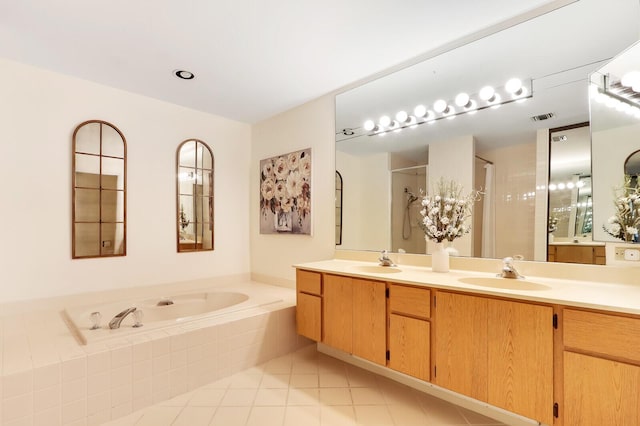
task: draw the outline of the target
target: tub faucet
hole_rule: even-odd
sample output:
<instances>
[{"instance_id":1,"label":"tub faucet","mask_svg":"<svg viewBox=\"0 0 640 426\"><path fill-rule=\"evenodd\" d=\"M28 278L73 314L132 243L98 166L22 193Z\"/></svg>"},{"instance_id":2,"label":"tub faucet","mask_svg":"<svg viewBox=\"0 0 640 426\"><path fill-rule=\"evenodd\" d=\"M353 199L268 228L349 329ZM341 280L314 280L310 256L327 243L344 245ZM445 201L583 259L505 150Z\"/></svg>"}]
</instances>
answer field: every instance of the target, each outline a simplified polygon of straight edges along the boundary
<instances>
[{"instance_id":1,"label":"tub faucet","mask_svg":"<svg viewBox=\"0 0 640 426\"><path fill-rule=\"evenodd\" d=\"M131 307L122 311L116 315L114 317L109 323L109 328L111 329L115 329L119 328L121 323L127 315L128 315L136 311L137 307Z\"/></svg>"},{"instance_id":2,"label":"tub faucet","mask_svg":"<svg viewBox=\"0 0 640 426\"><path fill-rule=\"evenodd\" d=\"M503 260L503 265L501 271L497 276L499 277L513 279L524 279L524 276L520 275L513 264L514 259L511 257L505 257Z\"/></svg>"},{"instance_id":3,"label":"tub faucet","mask_svg":"<svg viewBox=\"0 0 640 426\"><path fill-rule=\"evenodd\" d=\"M382 250L380 258L378 259L380 263L378 264L381 266L396 266L388 256L388 254L387 250Z\"/></svg>"}]
</instances>

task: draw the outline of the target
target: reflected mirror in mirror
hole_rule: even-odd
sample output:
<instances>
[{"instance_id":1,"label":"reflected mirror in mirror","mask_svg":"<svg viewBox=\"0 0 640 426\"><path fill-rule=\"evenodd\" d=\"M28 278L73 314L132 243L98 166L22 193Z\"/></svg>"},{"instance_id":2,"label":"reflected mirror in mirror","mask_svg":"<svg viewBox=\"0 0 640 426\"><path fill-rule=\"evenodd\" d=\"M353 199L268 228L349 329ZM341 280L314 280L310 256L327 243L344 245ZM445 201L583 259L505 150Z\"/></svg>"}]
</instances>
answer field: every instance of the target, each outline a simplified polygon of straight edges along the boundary
<instances>
[{"instance_id":1,"label":"reflected mirror in mirror","mask_svg":"<svg viewBox=\"0 0 640 426\"><path fill-rule=\"evenodd\" d=\"M602 20L602 3L596 0L581 0L467 44L340 94L336 96L336 166L348 184L343 191L343 235L341 249L378 250L395 246L393 235L402 235L400 218L406 207L406 197L394 197L392 170L426 166L427 186L441 177L452 178L463 184L465 193L477 188L484 192L483 200L475 204L471 235L453 242L461 255L499 258L521 254L526 260L546 260L548 247L547 190L549 175L549 129L589 122L588 75L637 39L637 18L640 6L636 0L616 0L616 19ZM508 83L514 76L521 80L525 96ZM400 227L396 232L391 227L398 222ZM576 212L575 223L581 222ZM415 252L424 253L421 246Z\"/></svg>"},{"instance_id":2,"label":"reflected mirror in mirror","mask_svg":"<svg viewBox=\"0 0 640 426\"><path fill-rule=\"evenodd\" d=\"M87 258L109 256L124 256L126 252L126 142L122 133L112 124L98 120L92 120L81 124L75 129L73 137L73 165L72 258Z\"/></svg>"},{"instance_id":3,"label":"reflected mirror in mirror","mask_svg":"<svg viewBox=\"0 0 640 426\"><path fill-rule=\"evenodd\" d=\"M337 170L335 173L335 245L342 245L342 198L343 182L341 174Z\"/></svg>"},{"instance_id":4,"label":"reflected mirror in mirror","mask_svg":"<svg viewBox=\"0 0 640 426\"><path fill-rule=\"evenodd\" d=\"M201 140L193 139L182 142L177 150L176 168L177 216L177 252L209 251L214 249L213 196L213 170L214 159L211 149Z\"/></svg>"},{"instance_id":5,"label":"reflected mirror in mirror","mask_svg":"<svg viewBox=\"0 0 640 426\"><path fill-rule=\"evenodd\" d=\"M636 43L592 74L590 78L590 97L592 128L593 182L593 195L594 199L593 218L594 239L598 241L622 241L630 243L640 242L638 230L640 226L640 212L635 201L637 189L638 153L640 146L640 43Z\"/></svg>"},{"instance_id":6,"label":"reflected mirror in mirror","mask_svg":"<svg viewBox=\"0 0 640 426\"><path fill-rule=\"evenodd\" d=\"M551 129L549 142L550 158L548 223L549 229L549 244L568 243L590 243L592 239L591 231L592 225L591 168L591 151L590 130L587 122L573 126Z\"/></svg>"}]
</instances>

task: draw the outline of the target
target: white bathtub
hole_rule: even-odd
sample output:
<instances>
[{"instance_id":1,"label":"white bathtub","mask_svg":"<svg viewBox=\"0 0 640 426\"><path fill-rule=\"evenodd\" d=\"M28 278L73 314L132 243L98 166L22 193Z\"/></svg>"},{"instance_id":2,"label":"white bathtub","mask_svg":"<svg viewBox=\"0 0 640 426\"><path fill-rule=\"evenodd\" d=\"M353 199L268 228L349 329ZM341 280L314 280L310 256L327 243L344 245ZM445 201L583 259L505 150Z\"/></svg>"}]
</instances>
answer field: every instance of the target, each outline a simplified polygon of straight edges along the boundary
<instances>
[{"instance_id":1,"label":"white bathtub","mask_svg":"<svg viewBox=\"0 0 640 426\"><path fill-rule=\"evenodd\" d=\"M65 309L62 315L70 330L80 344L84 345L108 339L124 337L133 334L145 332L159 328L218 316L280 302L284 299L268 295L253 294L230 288L221 288L213 291L178 294L171 296L154 297L139 300L100 304ZM142 311L141 327L133 327L135 320L133 314L127 315L122 321L118 329L109 329L109 323L119 312L134 306L138 311ZM92 324L91 315L94 311L101 314L100 329L92 330ZM160 301L170 300L173 304L163 305Z\"/></svg>"}]
</instances>

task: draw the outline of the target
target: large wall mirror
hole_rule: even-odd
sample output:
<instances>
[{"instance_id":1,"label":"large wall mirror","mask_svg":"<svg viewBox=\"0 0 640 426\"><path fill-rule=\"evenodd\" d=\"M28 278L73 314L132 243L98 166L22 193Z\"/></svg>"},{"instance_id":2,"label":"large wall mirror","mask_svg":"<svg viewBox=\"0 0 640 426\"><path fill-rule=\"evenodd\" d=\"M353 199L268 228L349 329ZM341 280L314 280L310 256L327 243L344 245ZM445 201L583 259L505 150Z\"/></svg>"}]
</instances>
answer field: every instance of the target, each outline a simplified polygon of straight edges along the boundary
<instances>
[{"instance_id":1,"label":"large wall mirror","mask_svg":"<svg viewBox=\"0 0 640 426\"><path fill-rule=\"evenodd\" d=\"M590 82L593 157L599 160L593 162L593 197L597 202L593 208L594 239L601 241L612 241L632 243L640 243L640 201L636 201L638 190L638 173L640 173L640 106L640 44L636 43L591 75Z\"/></svg>"},{"instance_id":2,"label":"large wall mirror","mask_svg":"<svg viewBox=\"0 0 640 426\"><path fill-rule=\"evenodd\" d=\"M581 0L454 49L336 96L336 167L349 184L343 190L342 249L373 250L391 249L396 252L429 253L416 221L420 219L418 203L411 200L442 176L458 180L466 190L482 189L485 194L475 206L471 234L453 242L460 255L495 258L520 255L527 260L546 261L549 235L548 192L550 167L558 162L549 162L550 130L589 121L588 76L638 38L640 6L636 0L616 0L606 7L616 11L616 19L602 19L602 1ZM584 209L573 220L573 234L569 241L589 239L589 213ZM590 197L585 190L574 193L588 204L607 203L607 198ZM585 169L576 178L585 185L598 177ZM508 81L515 77L523 83L517 87ZM492 85L494 94L482 89ZM593 221L594 231L600 225ZM457 96L464 92L470 97Z\"/></svg>"},{"instance_id":3,"label":"large wall mirror","mask_svg":"<svg viewBox=\"0 0 640 426\"><path fill-rule=\"evenodd\" d=\"M80 124L75 130L73 136L72 182L73 187L72 230L72 258L88 258L126 255L126 141L121 131L106 121L92 120Z\"/></svg>"},{"instance_id":4,"label":"large wall mirror","mask_svg":"<svg viewBox=\"0 0 640 426\"><path fill-rule=\"evenodd\" d=\"M213 198L214 168L214 158L211 150L207 144L200 140L191 139L185 141L180 144L177 151L176 172L177 198L177 208L176 212L177 220L177 252L188 252L214 250Z\"/></svg>"}]
</instances>

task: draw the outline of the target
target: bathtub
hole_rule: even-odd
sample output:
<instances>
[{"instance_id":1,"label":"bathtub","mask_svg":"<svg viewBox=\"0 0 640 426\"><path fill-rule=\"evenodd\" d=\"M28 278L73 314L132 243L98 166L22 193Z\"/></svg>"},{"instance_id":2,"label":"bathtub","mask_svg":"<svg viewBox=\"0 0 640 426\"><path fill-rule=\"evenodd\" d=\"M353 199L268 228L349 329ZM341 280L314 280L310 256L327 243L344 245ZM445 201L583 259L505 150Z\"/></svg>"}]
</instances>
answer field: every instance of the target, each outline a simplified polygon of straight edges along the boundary
<instances>
[{"instance_id":1,"label":"bathtub","mask_svg":"<svg viewBox=\"0 0 640 426\"><path fill-rule=\"evenodd\" d=\"M211 291L180 294L136 300L83 306L65 309L62 313L62 317L79 344L84 345L116 338L120 338L157 329L199 320L207 319L282 302L282 298L267 294L253 294L232 288L222 288ZM141 326L134 328L135 320L134 314L130 314L123 319L118 329L109 329L109 323L113 317L122 311L132 307L142 312ZM91 330L93 323L91 317L94 312L100 312L100 328ZM172 303L166 305L167 300Z\"/></svg>"}]
</instances>

